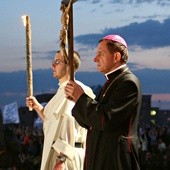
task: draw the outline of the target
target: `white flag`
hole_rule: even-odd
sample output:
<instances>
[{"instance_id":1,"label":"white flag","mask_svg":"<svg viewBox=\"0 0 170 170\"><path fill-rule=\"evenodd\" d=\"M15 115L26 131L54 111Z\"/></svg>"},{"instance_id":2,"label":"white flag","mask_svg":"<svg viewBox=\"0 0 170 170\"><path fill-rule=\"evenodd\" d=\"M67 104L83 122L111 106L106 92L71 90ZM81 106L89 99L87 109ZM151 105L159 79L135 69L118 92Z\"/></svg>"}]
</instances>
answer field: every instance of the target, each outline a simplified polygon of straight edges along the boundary
<instances>
[{"instance_id":1,"label":"white flag","mask_svg":"<svg viewBox=\"0 0 170 170\"><path fill-rule=\"evenodd\" d=\"M4 106L3 115L3 122L4 124L13 123L19 123L19 119L18 110L17 103L15 102L12 103Z\"/></svg>"}]
</instances>

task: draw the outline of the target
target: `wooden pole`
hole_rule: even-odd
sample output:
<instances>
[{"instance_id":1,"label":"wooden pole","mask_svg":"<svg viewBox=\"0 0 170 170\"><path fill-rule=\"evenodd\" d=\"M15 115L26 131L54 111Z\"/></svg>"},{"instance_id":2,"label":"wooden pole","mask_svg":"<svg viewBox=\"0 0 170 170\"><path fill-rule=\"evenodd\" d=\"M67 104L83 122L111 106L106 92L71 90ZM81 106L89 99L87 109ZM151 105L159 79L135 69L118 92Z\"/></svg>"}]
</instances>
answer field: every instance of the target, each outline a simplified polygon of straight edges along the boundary
<instances>
[{"instance_id":1,"label":"wooden pole","mask_svg":"<svg viewBox=\"0 0 170 170\"><path fill-rule=\"evenodd\" d=\"M69 18L68 33L68 48L69 46L68 50L69 62L70 66L69 64L70 68L70 80L74 81L74 55L73 57L74 53L74 40L73 36L74 38L73 31L73 3L71 3L69 14Z\"/></svg>"},{"instance_id":2,"label":"wooden pole","mask_svg":"<svg viewBox=\"0 0 170 170\"><path fill-rule=\"evenodd\" d=\"M27 61L27 80L28 92L28 96L33 96L33 82L32 67L32 56L31 41L31 25L29 16L26 16L26 45Z\"/></svg>"},{"instance_id":3,"label":"wooden pole","mask_svg":"<svg viewBox=\"0 0 170 170\"><path fill-rule=\"evenodd\" d=\"M26 59L27 75L27 95L29 96L33 96L33 80L32 65L32 55L31 40L31 28L30 17L27 15L22 17L24 23L26 35ZM29 111L32 111L32 108L29 107Z\"/></svg>"}]
</instances>

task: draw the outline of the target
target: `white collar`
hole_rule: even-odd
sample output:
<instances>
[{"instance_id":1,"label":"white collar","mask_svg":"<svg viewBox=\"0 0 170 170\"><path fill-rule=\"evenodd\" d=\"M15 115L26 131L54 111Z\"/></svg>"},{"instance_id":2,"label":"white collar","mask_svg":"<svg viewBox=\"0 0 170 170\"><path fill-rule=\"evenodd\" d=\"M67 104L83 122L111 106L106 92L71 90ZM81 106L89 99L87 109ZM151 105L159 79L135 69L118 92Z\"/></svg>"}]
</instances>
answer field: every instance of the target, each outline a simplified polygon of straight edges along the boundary
<instances>
[{"instance_id":1,"label":"white collar","mask_svg":"<svg viewBox=\"0 0 170 170\"><path fill-rule=\"evenodd\" d=\"M124 64L115 69L105 74L106 79L108 80L108 75L122 68L126 66L126 64Z\"/></svg>"}]
</instances>

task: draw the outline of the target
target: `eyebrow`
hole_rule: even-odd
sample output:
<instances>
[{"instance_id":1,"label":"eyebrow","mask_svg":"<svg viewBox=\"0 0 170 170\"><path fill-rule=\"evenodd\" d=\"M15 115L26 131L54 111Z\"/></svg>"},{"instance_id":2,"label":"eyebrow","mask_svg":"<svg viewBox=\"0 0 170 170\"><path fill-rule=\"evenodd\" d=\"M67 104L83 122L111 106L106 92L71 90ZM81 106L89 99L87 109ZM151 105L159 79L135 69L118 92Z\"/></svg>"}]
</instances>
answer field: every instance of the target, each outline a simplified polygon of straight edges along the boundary
<instances>
[{"instance_id":1,"label":"eyebrow","mask_svg":"<svg viewBox=\"0 0 170 170\"><path fill-rule=\"evenodd\" d=\"M104 51L100 50L95 53L97 54L102 54L103 52Z\"/></svg>"},{"instance_id":2,"label":"eyebrow","mask_svg":"<svg viewBox=\"0 0 170 170\"><path fill-rule=\"evenodd\" d=\"M57 61L62 61L62 59L57 59L59 58L53 60Z\"/></svg>"}]
</instances>

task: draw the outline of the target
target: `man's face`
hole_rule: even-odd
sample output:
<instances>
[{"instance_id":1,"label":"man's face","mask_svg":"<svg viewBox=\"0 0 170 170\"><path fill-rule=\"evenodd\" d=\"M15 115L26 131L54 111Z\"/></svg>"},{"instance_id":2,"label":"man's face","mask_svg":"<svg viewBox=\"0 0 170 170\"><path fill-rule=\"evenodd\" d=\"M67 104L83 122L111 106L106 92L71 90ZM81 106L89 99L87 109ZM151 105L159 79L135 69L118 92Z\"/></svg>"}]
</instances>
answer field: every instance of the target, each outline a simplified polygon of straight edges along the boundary
<instances>
[{"instance_id":1,"label":"man's face","mask_svg":"<svg viewBox=\"0 0 170 170\"><path fill-rule=\"evenodd\" d=\"M102 41L98 44L96 56L94 58L94 62L96 62L98 71L103 73L105 74L113 70L114 68L115 70L115 67L114 54L110 54L110 53L107 48L106 44L107 44L105 40L103 41Z\"/></svg>"},{"instance_id":2,"label":"man's face","mask_svg":"<svg viewBox=\"0 0 170 170\"><path fill-rule=\"evenodd\" d=\"M52 62L53 77L58 78L56 79L60 79L62 78L68 74L68 68L66 62L65 62L63 57L62 54L63 53L57 53L55 56L53 61Z\"/></svg>"}]
</instances>

